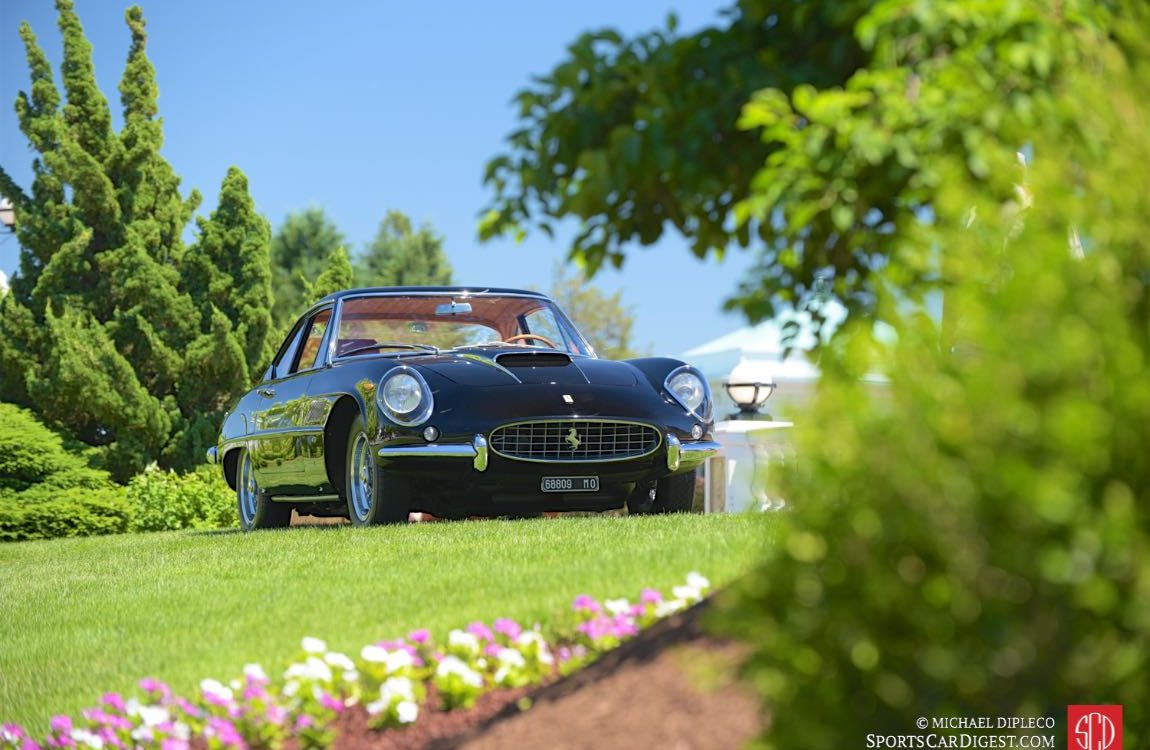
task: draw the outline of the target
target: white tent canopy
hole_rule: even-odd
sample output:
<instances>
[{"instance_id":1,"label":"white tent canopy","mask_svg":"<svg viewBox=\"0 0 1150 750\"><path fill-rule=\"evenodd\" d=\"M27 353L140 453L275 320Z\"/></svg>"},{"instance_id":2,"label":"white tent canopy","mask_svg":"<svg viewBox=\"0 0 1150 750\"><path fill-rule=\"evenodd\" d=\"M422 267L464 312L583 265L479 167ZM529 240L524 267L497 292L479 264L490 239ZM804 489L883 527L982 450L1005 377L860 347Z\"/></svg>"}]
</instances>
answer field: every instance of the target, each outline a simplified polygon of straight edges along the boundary
<instances>
[{"instance_id":1,"label":"white tent canopy","mask_svg":"<svg viewBox=\"0 0 1150 750\"><path fill-rule=\"evenodd\" d=\"M697 346L683 353L680 358L698 367L710 382L723 381L736 365L745 360L758 360L772 363L770 370L777 382L810 382L819 379L819 370L809 360L802 350L810 347L814 336L807 331L801 331L790 354L785 357L781 324L775 321L767 321L757 325L745 327Z\"/></svg>"}]
</instances>

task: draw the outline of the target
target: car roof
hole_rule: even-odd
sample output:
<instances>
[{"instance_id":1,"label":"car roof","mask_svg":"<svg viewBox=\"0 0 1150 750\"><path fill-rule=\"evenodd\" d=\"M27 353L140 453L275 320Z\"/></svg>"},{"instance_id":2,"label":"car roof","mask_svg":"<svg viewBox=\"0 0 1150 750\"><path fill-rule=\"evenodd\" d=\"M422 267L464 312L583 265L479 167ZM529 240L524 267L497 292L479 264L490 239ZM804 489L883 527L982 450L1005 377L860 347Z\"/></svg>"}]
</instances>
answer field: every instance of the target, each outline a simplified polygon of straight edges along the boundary
<instances>
[{"instance_id":1,"label":"car roof","mask_svg":"<svg viewBox=\"0 0 1150 750\"><path fill-rule=\"evenodd\" d=\"M545 299L549 299L546 295L538 291L510 288L471 286L393 286L391 287L367 287L341 290L326 296L316 304L339 300L345 297L356 295L377 293L384 294L402 294L406 293L419 294L477 294L530 296Z\"/></svg>"}]
</instances>

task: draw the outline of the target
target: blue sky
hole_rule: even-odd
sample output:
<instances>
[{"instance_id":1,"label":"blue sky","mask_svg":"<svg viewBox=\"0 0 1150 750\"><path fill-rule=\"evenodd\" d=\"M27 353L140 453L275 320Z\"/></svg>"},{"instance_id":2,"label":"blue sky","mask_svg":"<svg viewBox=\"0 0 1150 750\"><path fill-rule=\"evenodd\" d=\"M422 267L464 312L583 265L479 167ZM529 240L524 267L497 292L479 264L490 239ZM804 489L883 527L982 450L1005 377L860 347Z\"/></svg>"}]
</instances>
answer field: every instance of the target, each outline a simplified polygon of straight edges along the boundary
<instances>
[{"instance_id":1,"label":"blue sky","mask_svg":"<svg viewBox=\"0 0 1150 750\"><path fill-rule=\"evenodd\" d=\"M716 11L727 4L708 0L585 0L577 3L517 2L333 2L201 0L194 2L142 2L149 30L149 54L157 70L167 156L183 179L184 192L196 186L206 198L200 212L212 210L225 170L234 163L248 174L255 203L276 228L289 211L321 205L345 233L353 253L369 242L386 210L398 209L443 233L458 283L548 288L554 264L565 256L573 225L556 240L532 233L522 245L509 240L480 244L476 237L477 216L491 195L480 183L484 162L502 149L504 136L517 126L510 98L536 74L548 72L560 59L568 43L584 30L609 26L630 34L661 25L672 9L686 31L721 21ZM660 354L674 355L744 325L742 319L719 309L751 261L748 253L733 251L724 262L695 260L677 235L650 249L634 247L622 271L603 270L593 282L610 292L619 288L636 315L636 342ZM61 45L51 0L0 0L0 164L23 185L29 185L31 155L11 107L18 91L28 88L27 67L18 34L19 22L28 20L54 64L60 59ZM122 18L127 2L76 0L80 16L93 47L97 77L115 112L119 105L116 90L130 40ZM0 239L0 269L12 275L19 251L13 238Z\"/></svg>"}]
</instances>

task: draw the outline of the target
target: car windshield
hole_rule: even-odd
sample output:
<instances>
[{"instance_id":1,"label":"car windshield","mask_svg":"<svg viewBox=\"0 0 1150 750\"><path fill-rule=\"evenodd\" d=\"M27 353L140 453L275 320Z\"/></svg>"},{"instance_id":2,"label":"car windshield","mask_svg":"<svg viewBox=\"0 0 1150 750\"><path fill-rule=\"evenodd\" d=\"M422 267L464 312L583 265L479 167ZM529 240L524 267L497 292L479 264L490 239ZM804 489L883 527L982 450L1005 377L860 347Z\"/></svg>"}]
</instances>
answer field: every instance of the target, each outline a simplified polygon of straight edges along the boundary
<instances>
[{"instance_id":1,"label":"car windshield","mask_svg":"<svg viewBox=\"0 0 1150 750\"><path fill-rule=\"evenodd\" d=\"M368 295L345 298L340 309L335 352L336 357L388 352L388 345L450 349L501 344L560 351L579 356L594 356L590 347L562 312L549 300L539 297L462 293L458 294L418 294Z\"/></svg>"}]
</instances>

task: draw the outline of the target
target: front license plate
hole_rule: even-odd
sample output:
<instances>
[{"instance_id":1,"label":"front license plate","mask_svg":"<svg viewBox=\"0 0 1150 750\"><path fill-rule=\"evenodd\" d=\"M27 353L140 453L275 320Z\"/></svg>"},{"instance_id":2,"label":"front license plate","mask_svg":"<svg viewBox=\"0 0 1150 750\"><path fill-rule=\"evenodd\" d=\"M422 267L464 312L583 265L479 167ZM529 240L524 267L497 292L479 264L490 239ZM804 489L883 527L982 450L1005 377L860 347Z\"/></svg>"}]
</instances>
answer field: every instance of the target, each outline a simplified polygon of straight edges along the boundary
<instances>
[{"instance_id":1,"label":"front license plate","mask_svg":"<svg viewBox=\"0 0 1150 750\"><path fill-rule=\"evenodd\" d=\"M595 476L578 476L574 477L542 477L541 490L545 492L559 493L574 492L597 492L599 488L599 478Z\"/></svg>"}]
</instances>

